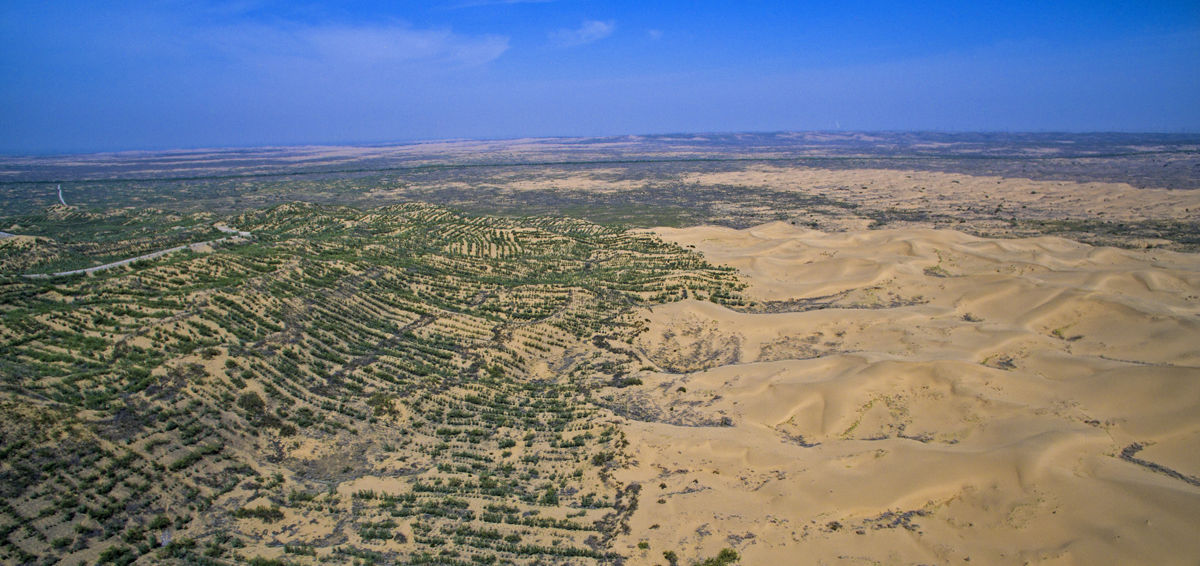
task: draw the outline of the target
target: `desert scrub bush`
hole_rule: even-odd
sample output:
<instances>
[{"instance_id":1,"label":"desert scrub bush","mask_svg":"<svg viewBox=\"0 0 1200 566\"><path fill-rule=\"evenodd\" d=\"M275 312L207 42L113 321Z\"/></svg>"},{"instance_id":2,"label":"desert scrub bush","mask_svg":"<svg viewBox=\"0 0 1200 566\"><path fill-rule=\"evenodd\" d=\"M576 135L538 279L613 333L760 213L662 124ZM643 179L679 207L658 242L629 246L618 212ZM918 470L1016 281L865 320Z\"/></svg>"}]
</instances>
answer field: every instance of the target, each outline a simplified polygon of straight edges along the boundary
<instances>
[{"instance_id":1,"label":"desert scrub bush","mask_svg":"<svg viewBox=\"0 0 1200 566\"><path fill-rule=\"evenodd\" d=\"M593 466L601 466L613 460L615 456L615 454L611 452L601 452L596 454L592 457L591 462Z\"/></svg>"},{"instance_id":2,"label":"desert scrub bush","mask_svg":"<svg viewBox=\"0 0 1200 566\"><path fill-rule=\"evenodd\" d=\"M276 559L270 559L258 556L251 559L246 563L250 566L291 566L291 563Z\"/></svg>"},{"instance_id":3,"label":"desert scrub bush","mask_svg":"<svg viewBox=\"0 0 1200 566\"><path fill-rule=\"evenodd\" d=\"M219 453L222 449L222 445L214 443L202 447L191 452L171 463L169 467L171 471L179 471L192 465L201 460L204 456Z\"/></svg>"},{"instance_id":4,"label":"desert scrub bush","mask_svg":"<svg viewBox=\"0 0 1200 566\"><path fill-rule=\"evenodd\" d=\"M697 566L728 566L737 563L740 559L739 553L730 548L725 548L720 551L716 557L711 557L695 564Z\"/></svg>"},{"instance_id":5,"label":"desert scrub bush","mask_svg":"<svg viewBox=\"0 0 1200 566\"><path fill-rule=\"evenodd\" d=\"M397 526L396 522L390 519L387 519L382 521L373 523L369 522L361 524L359 530L359 535L364 541L375 540L388 540L394 537L392 530Z\"/></svg>"},{"instance_id":6,"label":"desert scrub bush","mask_svg":"<svg viewBox=\"0 0 1200 566\"><path fill-rule=\"evenodd\" d=\"M120 566L125 566L134 562L138 558L135 552L132 548L125 546L110 546L100 553L98 560L98 564L112 564Z\"/></svg>"},{"instance_id":7,"label":"desert scrub bush","mask_svg":"<svg viewBox=\"0 0 1200 566\"><path fill-rule=\"evenodd\" d=\"M273 505L269 507L261 505L253 508L242 507L234 512L235 518L253 518L261 520L268 523L272 523L284 519L284 514L278 506Z\"/></svg>"}]
</instances>

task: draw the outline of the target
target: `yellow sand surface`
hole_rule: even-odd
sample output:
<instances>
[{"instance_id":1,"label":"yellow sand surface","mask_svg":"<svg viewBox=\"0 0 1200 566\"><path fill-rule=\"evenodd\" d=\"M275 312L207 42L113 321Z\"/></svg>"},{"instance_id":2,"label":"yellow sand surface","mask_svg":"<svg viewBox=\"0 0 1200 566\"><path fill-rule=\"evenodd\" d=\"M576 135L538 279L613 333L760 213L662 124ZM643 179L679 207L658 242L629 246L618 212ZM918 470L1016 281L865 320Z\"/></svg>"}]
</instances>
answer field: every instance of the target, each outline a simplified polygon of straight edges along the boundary
<instances>
[{"instance_id":1,"label":"yellow sand surface","mask_svg":"<svg viewBox=\"0 0 1200 566\"><path fill-rule=\"evenodd\" d=\"M1155 250L1097 248L1057 238L992 241L948 230L890 230L826 233L775 223L744 230L710 227L655 230L666 239L694 247L712 261L740 268L750 284L747 293L756 302L736 310L692 299L642 312L647 329L634 344L656 371L645 373L643 385L628 390L631 399L662 418L629 419L626 427L633 463L616 478L641 484L639 504L615 550L631 553L639 563L665 563L662 551L675 551L685 563L734 547L748 564L1196 564L1200 554L1200 256Z\"/></svg>"},{"instance_id":2,"label":"yellow sand surface","mask_svg":"<svg viewBox=\"0 0 1200 566\"><path fill-rule=\"evenodd\" d=\"M682 178L683 182L740 186L760 186L846 200L867 208L934 212L958 214L973 210L1003 211L1019 217L1045 217L1057 219L1099 218L1112 221L1148 219L1193 219L1200 210L1200 191L1160 189L1140 189L1126 183L1057 181L936 172L875 169L832 170L816 168L757 166L743 171L687 174Z\"/></svg>"}]
</instances>

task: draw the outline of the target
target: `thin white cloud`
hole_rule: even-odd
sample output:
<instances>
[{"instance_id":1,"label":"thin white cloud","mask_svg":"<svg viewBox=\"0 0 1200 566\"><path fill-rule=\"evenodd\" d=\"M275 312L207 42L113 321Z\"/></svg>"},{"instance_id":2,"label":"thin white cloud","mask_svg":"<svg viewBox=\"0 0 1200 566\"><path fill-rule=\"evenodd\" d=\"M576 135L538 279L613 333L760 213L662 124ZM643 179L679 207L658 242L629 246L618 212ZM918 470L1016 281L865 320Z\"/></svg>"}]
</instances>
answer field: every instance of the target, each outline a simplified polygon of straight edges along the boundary
<instances>
[{"instance_id":1,"label":"thin white cloud","mask_svg":"<svg viewBox=\"0 0 1200 566\"><path fill-rule=\"evenodd\" d=\"M563 47L573 47L594 42L612 35L616 26L615 21L585 20L578 29L562 29L551 32L549 36L552 42Z\"/></svg>"},{"instance_id":2,"label":"thin white cloud","mask_svg":"<svg viewBox=\"0 0 1200 566\"><path fill-rule=\"evenodd\" d=\"M298 37L314 48L318 56L340 61L386 62L391 61L429 61L468 65L480 65L496 59L508 49L509 43L507 37L487 35L471 37L458 35L448 30L420 30L398 25L385 26L332 26L314 27L298 30Z\"/></svg>"},{"instance_id":3,"label":"thin white cloud","mask_svg":"<svg viewBox=\"0 0 1200 566\"><path fill-rule=\"evenodd\" d=\"M647 36L652 40L658 40L662 38L663 34L662 30L656 29L648 29L647 32Z\"/></svg>"},{"instance_id":4,"label":"thin white cloud","mask_svg":"<svg viewBox=\"0 0 1200 566\"><path fill-rule=\"evenodd\" d=\"M401 23L360 25L292 25L272 26L254 25L227 27L207 30L197 38L197 42L209 44L230 59L251 62L261 62L281 58L305 60L323 66L347 66L428 62L443 65L475 66L487 63L500 57L509 48L509 37L493 35L465 36L443 29L417 29Z\"/></svg>"}]
</instances>

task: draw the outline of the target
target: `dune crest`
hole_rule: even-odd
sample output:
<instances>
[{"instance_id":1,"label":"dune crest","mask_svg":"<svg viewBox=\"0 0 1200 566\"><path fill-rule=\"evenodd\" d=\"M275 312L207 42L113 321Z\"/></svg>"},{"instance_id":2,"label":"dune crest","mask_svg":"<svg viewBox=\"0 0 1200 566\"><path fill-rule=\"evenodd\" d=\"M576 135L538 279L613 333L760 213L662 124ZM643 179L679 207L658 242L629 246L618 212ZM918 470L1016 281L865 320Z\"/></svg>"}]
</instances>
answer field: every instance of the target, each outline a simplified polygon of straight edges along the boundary
<instances>
[{"instance_id":1,"label":"dune crest","mask_svg":"<svg viewBox=\"0 0 1200 566\"><path fill-rule=\"evenodd\" d=\"M647 329L633 345L654 368L625 398L656 417L627 423L633 463L617 479L641 483L640 505L619 545L651 562L667 550L698 559L731 545L750 563L953 563L1018 564L1177 563L1200 554L1200 462L1196 449L1200 429L1200 256L1162 251L1098 248L1054 237L998 241L942 230L890 230L826 233L775 223L744 230L712 227L655 230L661 237L701 251L710 261L736 267L746 276L751 303L736 310L690 299L643 312Z\"/></svg>"}]
</instances>

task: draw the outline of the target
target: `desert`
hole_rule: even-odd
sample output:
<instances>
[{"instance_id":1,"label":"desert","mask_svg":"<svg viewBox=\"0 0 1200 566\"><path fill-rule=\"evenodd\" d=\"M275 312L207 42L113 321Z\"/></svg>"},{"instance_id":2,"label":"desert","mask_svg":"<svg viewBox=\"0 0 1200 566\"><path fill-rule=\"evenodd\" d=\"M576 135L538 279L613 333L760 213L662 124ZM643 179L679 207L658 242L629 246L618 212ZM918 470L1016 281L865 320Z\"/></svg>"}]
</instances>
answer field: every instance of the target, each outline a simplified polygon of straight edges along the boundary
<instances>
[{"instance_id":1,"label":"desert","mask_svg":"<svg viewBox=\"0 0 1200 566\"><path fill-rule=\"evenodd\" d=\"M1004 564L1189 563L1200 518L1199 406L1200 269L1195 190L1177 187L1178 171L1194 155L1189 141L1098 160L1103 179L1080 174L1076 156L1045 157L1060 137L1015 137L984 165L956 155L971 137L939 146L940 157L894 159L884 150L900 136L738 135L729 147L708 139L522 140L369 148L310 148L17 159L8 166L27 180L0 182L11 199L0 247L4 388L3 560L14 563L397 564ZM314 172L294 163L358 157L379 169ZM38 177L65 172L68 205L29 189ZM259 173L222 174L231 160ZM1036 179L1010 175L1036 165Z\"/></svg>"},{"instance_id":2,"label":"desert","mask_svg":"<svg viewBox=\"0 0 1200 566\"><path fill-rule=\"evenodd\" d=\"M562 0L56 2L0 1L0 566L509 566L1198 565L1200 557L1200 2L1127 2L607 2Z\"/></svg>"}]
</instances>

